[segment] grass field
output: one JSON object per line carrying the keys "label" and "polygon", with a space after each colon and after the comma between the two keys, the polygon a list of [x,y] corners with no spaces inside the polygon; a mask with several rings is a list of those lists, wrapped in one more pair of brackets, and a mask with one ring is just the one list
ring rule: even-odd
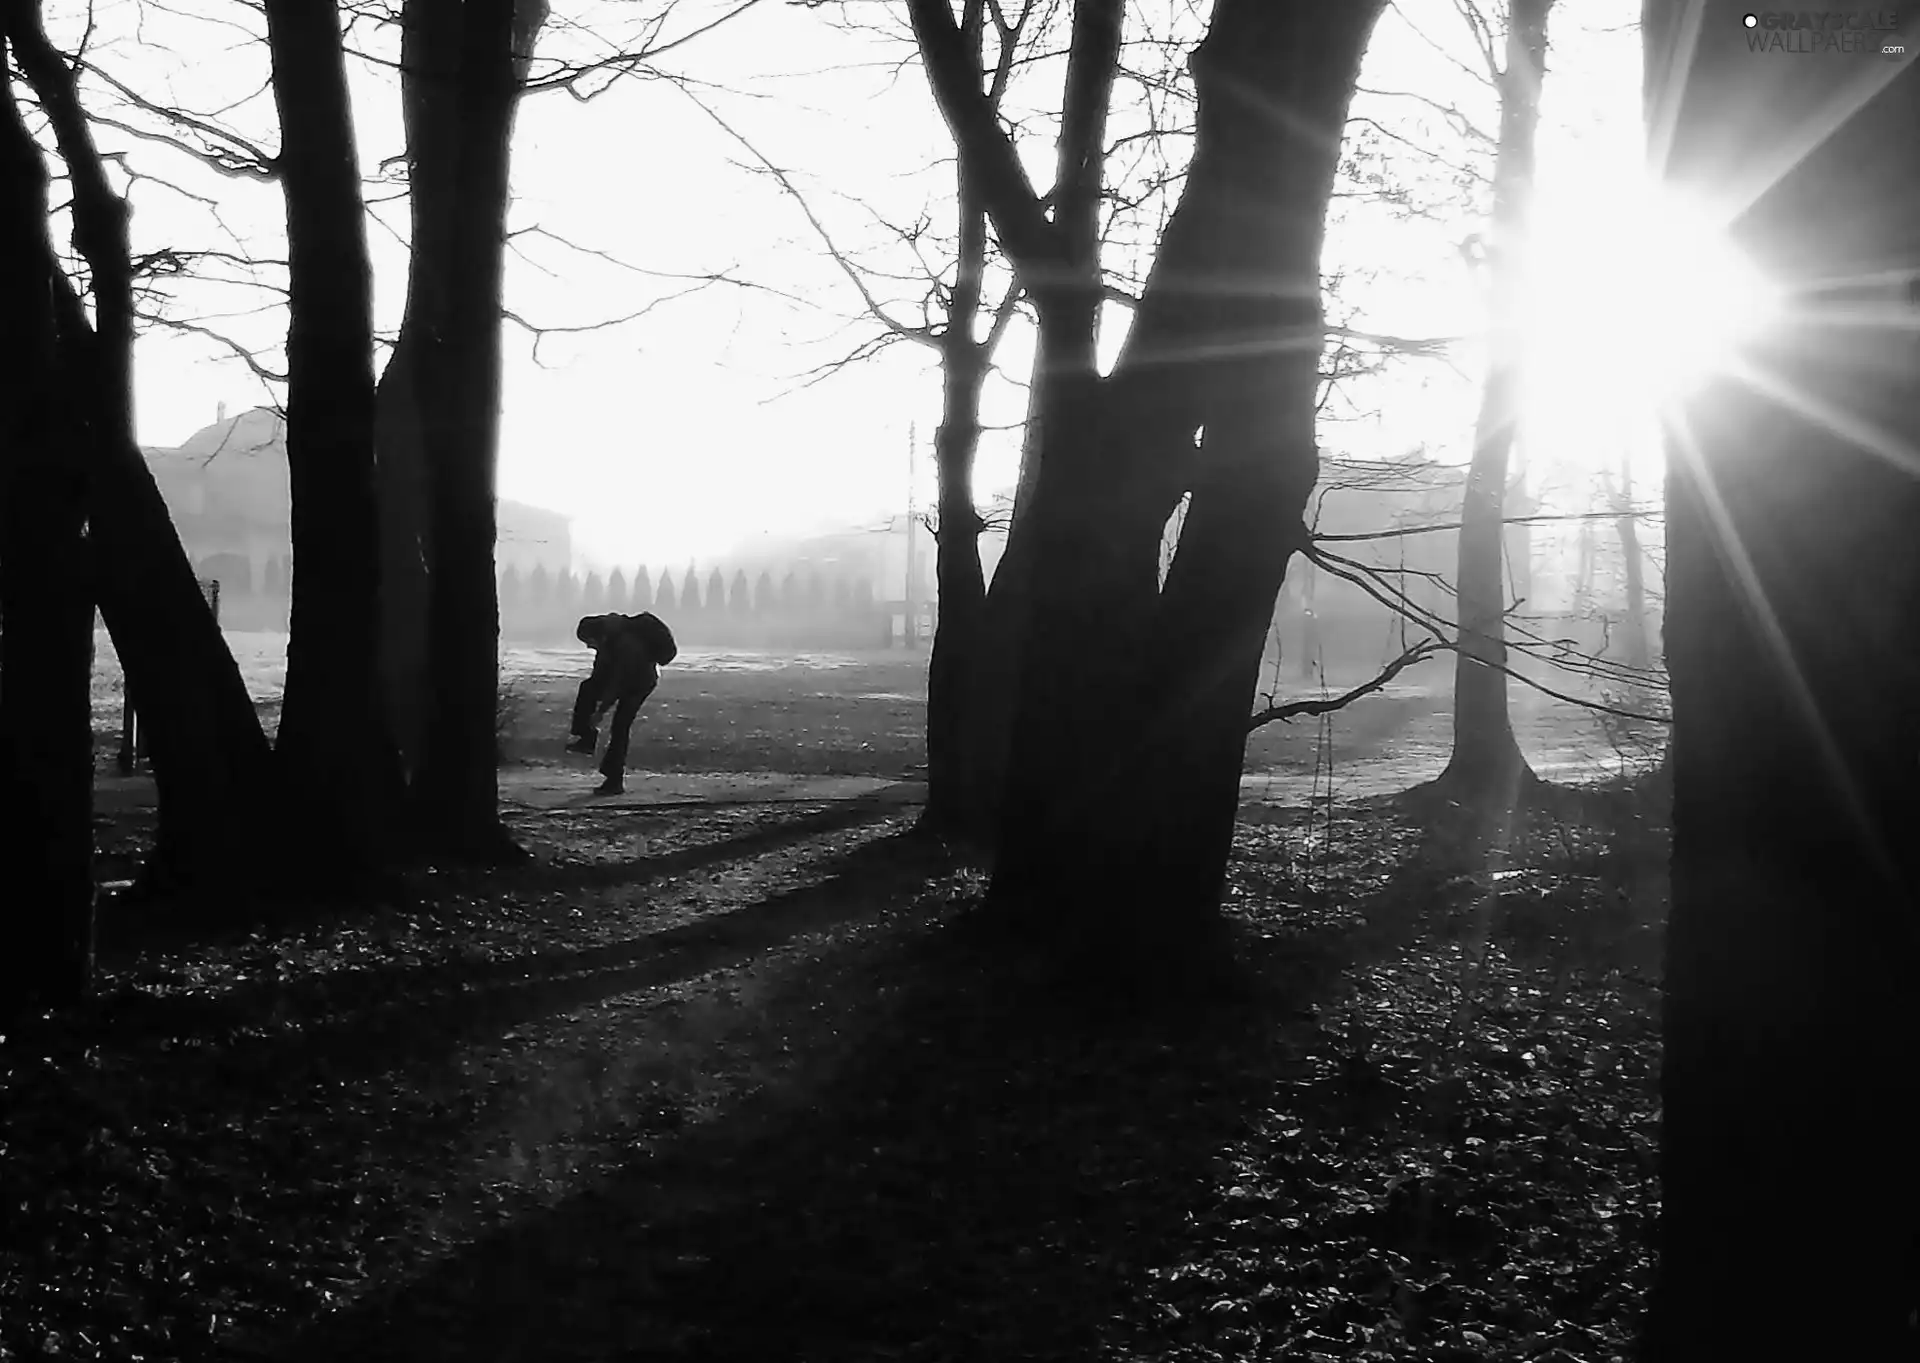
{"label": "grass field", "polygon": [[[585,761],[560,756],[583,652],[509,654],[505,670],[513,715],[503,793],[541,777],[584,794],[543,804],[503,798],[503,818],[533,860],[500,874],[421,869],[392,903],[336,905],[215,930],[110,901],[101,914],[95,995],[81,1008],[8,1025],[0,1057],[0,1359],[589,1363],[609,1359],[957,1363],[1354,1358],[1429,1363],[1611,1363],[1627,1354],[1649,1273],[1656,1186],[1657,928],[1664,910],[1665,825],[1660,803],[1621,789],[1559,793],[1483,843],[1392,800],[1242,822],[1223,898],[1243,985],[1157,1008],[1127,992],[1062,995],[1053,976],[1026,974],[1020,939],[981,934],[984,868],[934,840],[912,838],[913,804],[872,790],[922,762],[923,656],[690,654],[669,671],[636,736],[633,784],[688,789],[786,772],[807,797],[661,804],[592,801]],[[1411,783],[1439,768],[1448,729],[1440,668],[1335,717],[1329,731],[1342,790]],[[1585,714],[1525,701],[1515,719],[1535,763],[1559,776],[1615,765],[1606,737]],[[1321,734],[1313,723],[1262,730],[1250,745],[1247,796],[1280,805],[1310,792]],[[152,797],[146,774],[101,778],[103,867],[129,862]],[[234,648],[269,726],[278,706],[278,640],[235,635]],[[104,754],[117,727],[118,676],[105,649],[96,694]]]}
{"label": "grass field", "polygon": [[[667,669],[636,726],[629,765],[636,772],[700,773],[777,772],[819,776],[902,777],[925,764],[925,652],[901,650],[854,653],[753,653],[688,649]],[[1249,802],[1299,803],[1331,772],[1335,790],[1347,796],[1387,794],[1430,778],[1443,768],[1451,739],[1446,660],[1433,660],[1330,718],[1264,726],[1249,739],[1245,791]],[[508,649],[502,659],[504,754],[509,764],[577,765],[563,754],[574,692],[591,664],[587,649]],[[1614,776],[1630,758],[1617,749],[1593,714],[1518,685],[1513,688],[1514,723],[1523,748],[1540,774],[1562,782]],[[229,633],[228,640],[266,725],[275,726],[284,678],[284,635]],[[121,682],[111,645],[101,634],[94,687],[96,724],[104,764],[118,746]],[[1281,692],[1282,700],[1320,695],[1318,686]],[[1363,678],[1331,680],[1326,690],[1336,692]]]}

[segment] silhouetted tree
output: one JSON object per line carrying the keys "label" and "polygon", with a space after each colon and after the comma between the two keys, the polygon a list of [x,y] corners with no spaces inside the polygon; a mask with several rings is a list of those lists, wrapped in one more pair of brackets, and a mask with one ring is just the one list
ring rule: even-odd
{"label": "silhouetted tree", "polygon": [[664,614],[677,612],[678,601],[673,580],[669,571],[664,571],[658,588],[654,596],[653,611]]}
{"label": "silhouetted tree", "polygon": [[[430,492],[421,386],[421,358],[428,338],[443,332],[452,298],[465,284],[453,271],[453,252],[461,231],[482,227],[489,209],[471,203],[474,182],[462,180],[462,159],[506,155],[505,142],[484,146],[502,114],[498,107],[471,128],[464,122],[469,96],[463,94],[462,0],[407,0],[402,9],[401,79],[411,222],[408,286],[399,335],[377,390],[377,430],[381,525],[383,666],[396,736],[408,774],[416,774],[423,758],[426,715],[431,707],[427,680]],[[515,100],[547,9],[546,0],[517,0],[513,15],[514,90],[503,97]]]}
{"label": "silhouetted tree", "polygon": [[607,612],[628,613],[630,602],[627,580],[622,570],[616,566],[609,576],[606,590],[604,607]]}
{"label": "silhouetted tree", "polygon": [[563,570],[557,575],[554,596],[554,604],[547,625],[551,631],[571,633],[571,628],[579,614],[579,584],[570,567]]}
{"label": "silhouetted tree", "polygon": [[1648,632],[1643,553],[1640,542],[1636,509],[1633,505],[1633,479],[1630,459],[1623,456],[1620,462],[1620,480],[1616,485],[1611,476],[1603,476],[1603,490],[1610,507],[1615,512],[1615,526],[1623,558],[1625,597],[1625,612],[1623,620],[1623,643],[1626,663],[1632,668],[1646,669],[1652,666],[1651,646]]}
{"label": "silhouetted tree", "polygon": [[[1284,338],[1324,335],[1318,272],[1325,218],[1356,73],[1381,4],[1365,0],[1333,8],[1267,0],[1221,0],[1191,61],[1199,104],[1193,160],[1123,347],[1108,376],[1098,374],[1090,344],[1076,348],[1074,363],[1042,377],[1039,472],[1024,519],[1033,557],[1024,579],[1029,595],[991,896],[998,907],[1029,906],[1086,949],[1141,949],[1150,964],[1214,926],[1237,810],[1248,720],[1269,625],[1289,555],[1304,543],[1303,511],[1317,473],[1318,346],[1287,345]],[[1093,238],[1079,244],[1042,211],[1014,146],[981,101],[963,38],[943,0],[908,0],[929,77],[955,138],[982,169],[981,191],[1001,242],[1034,301],[1043,335],[1098,308],[1104,289]],[[1084,0],[1073,17],[1087,80],[1100,88],[1082,116],[1102,122],[1121,6]],[[1101,198],[1097,137],[1054,189],[1055,214],[1078,195]],[[1163,529],[1186,493],[1191,505],[1163,591],[1158,583]],[[1150,783],[1156,798],[1115,805],[1103,792]]]}
{"label": "silhouetted tree", "polygon": [[800,614],[802,605],[799,581],[795,572],[790,570],[782,577],[780,598],[782,611],[790,617],[796,617]]}
{"label": "silhouetted tree", "polygon": [[732,581],[730,603],[732,612],[736,618],[749,618],[755,613],[755,608],[751,586],[744,570],[737,570]]}
{"label": "silhouetted tree", "polygon": [[1504,66],[1493,73],[1500,109],[1499,139],[1495,154],[1492,215],[1486,236],[1489,304],[1488,359],[1462,508],[1457,577],[1459,622],[1454,695],[1454,743],[1442,781],[1468,799],[1508,807],[1531,772],[1513,734],[1509,710],[1505,621],[1508,585],[1502,570],[1507,490],[1522,379],[1521,294],[1525,284],[1522,253],[1533,192],[1536,142],[1551,0],[1508,0]]}
{"label": "silhouetted tree", "polygon": [[682,575],[679,602],[679,608],[683,616],[696,617],[702,613],[703,607],[697,570],[691,562]]}
{"label": "silhouetted tree", "polygon": [[769,571],[763,570],[756,581],[754,596],[756,614],[764,619],[777,613],[778,603],[774,582]]}
{"label": "silhouetted tree", "polygon": [[[1741,5],[1649,0],[1644,18],[1651,151],[1670,191],[1733,215],[1732,241],[1790,297],[1819,302],[1784,312],[1728,368],[1668,410],[1665,647],[1671,690],[1672,880],[1664,968],[1659,1269],[1647,1319],[1649,1363],[1746,1358],[1896,1359],[1919,1355],[1915,1183],[1907,1174],[1920,1081],[1920,1019],[1914,1007],[1920,808],[1920,657],[1912,631],[1920,612],[1920,492],[1910,453],[1920,442],[1910,284],[1920,270],[1920,181],[1909,172],[1910,136],[1920,116],[1912,30],[1867,34],[1902,53],[1784,57],[1750,52]],[[1665,326],[1659,292],[1646,292],[1648,326]],[[1677,266],[1717,248],[1675,246]],[[1856,1183],[1877,1189],[1868,1207],[1848,1190]]]}
{"label": "silhouetted tree", "polygon": [[112,189],[79,99],[73,68],[46,38],[36,0],[6,0],[3,21],[12,52],[54,134],[68,177],[74,248],[86,266],[94,304],[91,318],[64,275],[52,282],[63,379],[82,407],[80,445],[88,457],[88,516],[94,589],[143,726],[159,797],[159,834],[144,879],[151,888],[232,886],[272,862],[277,840],[258,796],[272,782],[273,755],[246,687],[218,628],[135,437],[132,411],[133,283],[126,202]]}
{"label": "silhouetted tree", "polygon": [[599,614],[605,612],[605,586],[597,571],[591,571],[587,576],[582,586],[580,608],[582,614]]}
{"label": "silhouetted tree", "polygon": [[265,11],[282,145],[276,162],[286,201],[290,298],[286,432],[293,550],[299,567],[293,579],[286,679],[276,750],[302,816],[288,822],[325,839],[308,872],[363,874],[387,856],[403,783],[379,673],[379,531],[375,492],[372,285],[338,6],[309,0],[266,0]]}
{"label": "silhouetted tree", "polygon": [[720,569],[716,566],[711,572],[707,581],[705,603],[710,614],[717,619],[726,614],[727,604],[726,581]]}
{"label": "silhouetted tree", "polygon": [[[502,294],[511,132],[528,53],[546,11],[545,0],[408,0],[405,22],[412,32],[421,87],[453,90],[439,111],[450,122],[433,151],[448,162],[424,202],[417,182],[409,302],[416,330],[410,395],[420,426],[425,471],[428,586],[426,688],[431,697],[413,794],[421,827],[437,850],[475,861],[492,862],[517,853],[498,816],[497,798],[498,610],[492,569],[496,545],[495,474],[498,453]],[[411,171],[427,148],[409,147]]]}
{"label": "silhouetted tree", "polygon": [[[92,796],[93,766],[90,683],[93,605],[87,593],[86,476],[72,421],[89,394],[64,390],[77,376],[60,368],[53,296],[65,284],[49,237],[48,171],[8,85],[0,81],[0,315],[9,320],[0,329],[0,826],[24,855],[9,858],[6,948],[0,952],[0,1010],[69,1004],[86,995],[92,974],[94,925]],[[7,69],[6,29],[0,29],[0,70]]]}
{"label": "silhouetted tree", "polygon": [[[1077,382],[1095,374],[1097,322],[1105,288],[1099,261],[1107,113],[1121,48],[1124,0],[1081,0],[1073,6],[1053,184],[1043,203],[997,113],[998,79],[983,89],[980,13],[964,5],[958,24],[946,0],[911,0],[907,7],[932,91],[954,138],[962,199],[965,273],[956,277],[957,304],[978,306],[977,278],[970,265],[981,213],[988,217],[1036,316],[1036,352],[1020,476],[1008,541],[976,620],[969,604],[970,585],[956,585],[951,647],[930,679],[930,766],[941,766],[937,818],[985,838],[995,833],[1029,607],[1027,589],[1035,564],[1024,520],[1047,445],[1042,433],[1071,419],[1061,406]],[[969,483],[963,506],[957,477],[977,437],[962,414],[971,393],[976,424],[981,354],[965,350],[971,328],[949,331],[950,353],[943,356],[943,445],[935,444],[951,506],[941,512],[963,536],[977,518]],[[965,553],[957,541],[949,569],[966,575]]]}
{"label": "silhouetted tree", "polygon": [[638,569],[634,579],[630,602],[630,612],[637,614],[651,610],[655,603],[655,595],[651,582],[648,569],[643,565]]}

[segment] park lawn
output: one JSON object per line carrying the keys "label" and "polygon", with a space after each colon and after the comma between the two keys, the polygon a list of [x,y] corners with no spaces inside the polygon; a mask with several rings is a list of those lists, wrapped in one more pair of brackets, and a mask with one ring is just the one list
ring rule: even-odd
{"label": "park lawn", "polygon": [[[908,833],[913,809],[868,798],[649,809],[510,807],[507,818],[536,861],[502,876],[416,872],[400,899],[209,937],[106,911],[98,999],[75,1015],[13,1027],[0,1052],[0,1358],[233,1359],[1397,1359],[1597,1363],[1627,1354],[1651,1260],[1655,935],[1664,905],[1664,828],[1630,792],[1569,793],[1478,854],[1403,801],[1269,806],[1241,828],[1225,907],[1241,943],[1243,986],[1205,999],[1070,998],[969,922],[985,883],[979,867]],[[670,671],[635,740],[640,770],[900,776],[921,762],[922,659],[901,655],[831,659],[694,658]],[[1339,763],[1401,777],[1444,729],[1445,712],[1417,692],[1369,699],[1338,719]],[[585,657],[509,657],[510,762],[550,761]],[[1274,783],[1313,771],[1320,733],[1308,725],[1272,729]],[[138,850],[137,777],[102,830]]]}

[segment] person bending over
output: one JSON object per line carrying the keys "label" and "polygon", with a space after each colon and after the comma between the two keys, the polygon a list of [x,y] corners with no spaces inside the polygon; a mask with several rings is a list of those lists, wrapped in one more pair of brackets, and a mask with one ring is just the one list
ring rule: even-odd
{"label": "person bending over", "polygon": [[570,752],[592,755],[596,748],[598,720],[611,708],[612,718],[607,749],[599,768],[604,778],[595,795],[622,794],[631,726],[639,710],[658,684],[658,666],[672,661],[678,650],[666,625],[650,612],[635,616],[612,614],[583,617],[577,625],[576,636],[595,650],[595,661],[590,675],[581,683],[572,715]]}

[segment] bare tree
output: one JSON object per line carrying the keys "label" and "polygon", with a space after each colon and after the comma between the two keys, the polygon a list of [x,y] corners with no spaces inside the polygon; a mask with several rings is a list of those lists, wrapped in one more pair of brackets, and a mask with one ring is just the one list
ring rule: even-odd
{"label": "bare tree", "polygon": [[[1504,62],[1494,72],[1501,108],[1493,178],[1493,207],[1485,244],[1489,302],[1488,359],[1463,503],[1458,551],[1459,645],[1456,651],[1453,753],[1441,781],[1476,801],[1511,802],[1519,783],[1532,775],[1513,735],[1508,704],[1505,580],[1502,571],[1510,456],[1516,431],[1521,376],[1520,297],[1523,286],[1520,259],[1532,198],[1541,83],[1544,74],[1547,23],[1552,0],[1509,0]],[[1491,60],[1491,29],[1482,20],[1483,47]]]}
{"label": "bare tree", "polygon": [[296,807],[309,810],[327,845],[316,864],[350,875],[365,874],[386,857],[399,804],[400,773],[379,681],[379,538],[375,488],[372,281],[338,9],[312,0],[267,0],[265,11],[282,136],[277,169],[286,196],[290,289],[286,423],[295,566],[286,683],[276,749]]}
{"label": "bare tree", "polygon": [[[1742,8],[1728,0],[1649,0],[1644,20],[1651,153],[1669,188],[1730,216],[1732,245],[1801,304],[1747,345],[1739,363],[1668,410],[1666,655],[1672,683],[1672,886],[1664,968],[1660,1258],[1644,1355],[1652,1363],[1718,1358],[1907,1358],[1917,1349],[1916,1187],[1906,1175],[1920,1090],[1920,1020],[1913,1009],[1920,818],[1920,658],[1912,635],[1920,609],[1920,487],[1911,456],[1920,439],[1911,281],[1920,273],[1920,183],[1908,171],[1907,139],[1920,116],[1914,30],[1858,30],[1869,44],[1790,57],[1751,51]],[[1841,1169],[1881,1189],[1866,1208],[1834,1179]],[[1814,1246],[1846,1245],[1845,1254],[1805,1253]]]}
{"label": "bare tree", "polygon": [[[417,331],[413,393],[425,473],[427,594],[425,679],[434,704],[426,717],[413,789],[414,808],[432,844],[442,852],[488,862],[517,854],[498,818],[495,751],[499,617],[493,564],[501,357],[500,325],[511,132],[532,39],[545,17],[545,0],[409,0],[407,20],[420,87],[443,98],[444,139],[429,143],[445,161],[417,184],[410,295]],[[413,145],[408,153],[416,165],[426,149]]]}
{"label": "bare tree", "polygon": [[88,515],[99,604],[125,671],[128,689],[146,724],[160,802],[159,842],[147,867],[149,887],[189,883],[208,888],[242,882],[269,862],[276,841],[256,799],[272,771],[272,753],[237,667],[202,594],[158,488],[135,441],[132,406],[133,272],[128,243],[128,206],[112,187],[79,97],[74,68],[46,37],[37,0],[5,0],[5,30],[17,62],[51,126],[71,184],[74,246],[87,268],[94,305],[92,320],[63,275],[55,288],[63,371],[83,408],[84,446],[88,457]]}
{"label": "bare tree", "polygon": [[[0,956],[0,1007],[58,1005],[77,1001],[89,987],[93,953],[91,649],[93,614],[85,527],[86,465],[76,452],[74,413],[81,409],[63,389],[71,375],[59,365],[54,297],[64,284],[49,236],[48,174],[44,160],[21,115],[10,81],[0,75],[0,314],[9,320],[0,331],[0,821],[26,855],[10,860],[6,949]],[[6,72],[7,38],[0,29],[0,73]]]}
{"label": "bare tree", "polygon": [[[1000,833],[993,894],[998,903],[1141,912],[1100,929],[1106,945],[1126,948],[1176,922],[1175,939],[1216,913],[1259,658],[1288,555],[1305,541],[1300,519],[1317,463],[1313,429],[1323,326],[1318,289],[1319,254],[1347,102],[1377,6],[1356,4],[1334,14],[1292,5],[1222,3],[1192,63],[1200,103],[1194,158],[1118,361],[1104,378],[1094,364],[1091,321],[1102,297],[1096,219],[1074,208],[1099,199],[1101,128],[1120,21],[1119,6],[1088,0],[1076,7],[1061,160],[1050,217],[1043,212],[1014,150],[969,79],[963,36],[939,0],[916,0],[910,9],[934,92],[964,154],[975,157],[992,222],[1030,297],[1058,364],[1039,375],[1041,456],[1030,509],[1016,519],[1009,557],[1025,533],[1033,546]],[[1130,818],[1115,818],[1106,791],[1149,774],[1164,786]],[[1158,582],[1162,527],[1187,491],[1193,498],[1164,592]]]}

